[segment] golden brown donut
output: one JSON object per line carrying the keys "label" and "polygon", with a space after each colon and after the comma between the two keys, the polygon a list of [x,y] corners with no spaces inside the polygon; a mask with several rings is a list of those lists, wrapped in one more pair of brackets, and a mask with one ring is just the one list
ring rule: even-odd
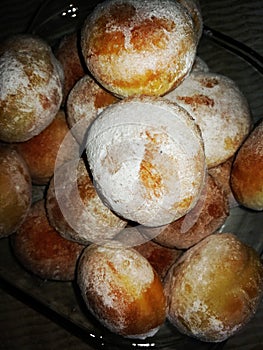
{"label": "golden brown donut", "polygon": [[204,143],[206,159],[208,168],[214,167],[224,162],[235,154],[238,149],[251,130],[252,118],[247,100],[234,81],[226,76],[212,72],[199,71],[192,73],[175,89],[164,96],[169,100],[175,102],[187,110],[194,119],[201,130]]}
{"label": "golden brown donut", "polygon": [[234,234],[225,233],[210,235],[189,250],[176,262],[167,275],[164,286],[168,304],[168,319],[182,333],[206,342],[221,342],[238,332],[255,314],[263,293],[263,266],[259,256],[254,249],[241,242]]}
{"label": "golden brown donut", "polygon": [[40,38],[29,35],[17,35],[6,40],[2,45],[0,49],[0,75],[1,79],[0,100],[0,140],[7,142],[22,142],[27,140],[38,134],[42,131],[51,123],[59,109],[62,99],[62,83],[63,71],[58,61],[55,57],[49,45]]}
{"label": "golden brown donut", "polygon": [[[166,226],[153,229],[141,226],[139,227],[139,231],[144,232],[144,234],[154,236],[154,241],[169,248],[186,249],[194,245],[207,236],[212,234],[222,226],[229,214],[229,204],[226,196],[221,187],[217,185],[212,176],[208,175],[207,176],[206,184],[198,201],[194,208],[186,215]],[[153,235],[155,229],[156,235]]]}
{"label": "golden brown donut", "polygon": [[78,276],[77,280],[84,300],[89,311],[106,327],[113,332],[126,337],[143,338],[153,336],[164,322],[166,315],[166,300],[164,296],[163,286],[157,274],[147,260],[140,254],[132,248],[123,248],[117,244],[112,246],[98,246],[94,244],[85,249],[81,257],[78,267]]}
{"label": "golden brown donut", "polygon": [[180,257],[183,252],[182,250],[172,248],[165,247],[153,241],[148,241],[144,243],[136,246],[133,248],[137,251],[148,260],[154,269],[158,274],[161,280],[163,281],[167,273],[170,268],[176,261]]}
{"label": "golden brown donut", "polygon": [[89,70],[96,80],[107,89],[120,97],[139,95],[151,95],[158,96],[162,95],[181,83],[192,67],[196,53],[197,41],[192,19],[185,8],[175,1],[166,0],[162,1],[154,0],[149,1],[131,0],[108,0],[98,5],[83,25],[81,37],[81,45],[83,56]]}
{"label": "golden brown donut", "polygon": [[57,154],[61,143],[66,135],[69,131],[68,125],[66,121],[64,110],[60,110],[56,115],[54,119],[49,126],[36,136],[27,141],[15,144],[15,147],[19,153],[27,163],[31,176],[33,183],[39,185],[46,185],[49,181],[53,175],[54,171]]}
{"label": "golden brown donut", "polygon": [[8,236],[14,232],[21,224],[26,216],[31,204],[32,192],[31,180],[28,168],[25,162],[17,152],[8,145],[0,144],[0,238]]}
{"label": "golden brown donut", "polygon": [[208,169],[208,173],[213,177],[216,182],[218,186],[221,186],[223,190],[224,190],[229,202],[229,207],[232,208],[237,206],[238,204],[233,194],[230,183],[230,179],[233,161],[234,161],[234,156],[222,163],[217,166]]}
{"label": "golden brown donut", "polygon": [[248,208],[259,211],[263,210],[263,120],[260,120],[251,133],[247,138],[237,153],[236,157],[233,164],[231,174],[231,186],[235,199],[242,205]]}
{"label": "golden brown donut", "polygon": [[[61,174],[64,180],[60,182],[60,175],[52,178],[48,187],[46,198],[46,207],[50,224],[65,238],[83,244],[87,245],[93,242],[99,243],[111,239],[127,225],[127,221],[118,216],[105,206],[98,195],[92,182],[91,177],[84,162],[81,158],[76,169],[76,190],[69,185],[63,181],[67,178],[73,176],[73,181],[75,181],[74,171],[67,176],[67,164],[57,170],[62,169]],[[68,166],[71,167],[71,162]],[[64,179],[64,172],[66,175]]]}
{"label": "golden brown donut", "polygon": [[61,40],[58,47],[55,51],[55,55],[61,64],[64,72],[63,97],[62,101],[62,105],[64,105],[66,101],[68,94],[72,88],[79,79],[85,75],[85,66],[82,59],[81,54],[79,47],[79,36],[77,32],[72,33],[64,36]]}
{"label": "golden brown donut", "polygon": [[24,268],[44,279],[66,281],[74,280],[77,261],[84,247],[84,246],[74,242],[65,239],[59,235],[49,223],[46,214],[44,200],[39,201],[34,203],[24,221],[17,231],[12,237],[12,248],[14,254]]}

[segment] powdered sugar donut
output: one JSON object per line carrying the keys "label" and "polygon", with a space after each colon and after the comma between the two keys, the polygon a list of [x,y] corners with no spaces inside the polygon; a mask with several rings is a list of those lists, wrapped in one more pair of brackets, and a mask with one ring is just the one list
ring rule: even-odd
{"label": "powdered sugar donut", "polygon": [[205,174],[205,164],[202,139],[198,128],[187,112],[179,106],[160,98],[148,97],[127,98],[106,108],[91,125],[87,134],[86,152],[92,174],[95,187],[103,202],[116,213],[125,218],[147,226],[157,226],[167,224],[187,213],[195,204],[203,187]]}
{"label": "powdered sugar donut", "polygon": [[[72,162],[65,163],[61,168],[55,170],[55,174],[49,185],[46,198],[46,206],[49,220],[52,226],[65,238],[86,245],[95,242],[101,244],[103,241],[112,239],[117,234],[127,225],[127,221],[119,217],[103,204],[95,189],[88,171],[83,160],[80,159],[76,168],[76,173],[71,170],[72,166]],[[76,188],[71,183],[75,184]]]}
{"label": "powdered sugar donut", "polygon": [[[119,99],[109,92],[101,87],[93,78],[88,75],[85,75],[74,85],[70,92],[68,96],[66,107],[67,115],[67,120],[70,127],[75,136],[78,141],[82,142],[84,137],[85,132],[91,123],[104,108],[109,105],[119,100]],[[80,130],[73,127],[80,121],[82,121]]]}
{"label": "powdered sugar donut", "polygon": [[149,1],[135,0],[108,0],[97,6],[93,12],[87,19],[82,29],[81,44],[84,59],[89,70],[104,87],[118,96],[123,97],[138,95],[162,95],[176,86],[182,81],[191,69],[196,53],[197,41],[192,19],[185,8],[175,1],[166,0],[162,1],[154,0]]}
{"label": "powdered sugar donut", "polygon": [[239,331],[254,315],[257,309],[263,293],[263,266],[256,251],[239,240],[234,234],[226,233],[210,235],[190,249],[172,266],[165,280],[165,292],[168,299],[168,319],[181,333],[209,342],[222,342]]}
{"label": "powdered sugar donut", "polygon": [[63,71],[59,63],[53,54],[48,44],[39,38],[27,35],[19,35],[8,39],[1,47],[0,52],[0,74],[1,78],[0,101],[0,140],[7,142],[20,142],[25,141],[40,133],[51,123],[59,109],[62,99],[62,85]]}
{"label": "powdered sugar donut", "polygon": [[208,168],[216,166],[224,162],[228,159],[233,156],[248,134],[251,128],[252,120],[247,100],[233,80],[225,76],[211,72],[200,72],[191,73],[182,84],[165,96],[168,100],[176,102],[187,110],[197,123],[201,130],[204,143],[206,159]]}
{"label": "powdered sugar donut", "polygon": [[123,248],[120,246],[97,246],[93,244],[84,250],[78,266],[78,276],[77,280],[84,300],[90,312],[105,326],[112,331],[125,337],[138,338],[145,338],[154,335],[159,329],[164,322],[166,314],[166,301],[163,290],[162,284],[157,274],[147,260],[143,256],[133,249]]}

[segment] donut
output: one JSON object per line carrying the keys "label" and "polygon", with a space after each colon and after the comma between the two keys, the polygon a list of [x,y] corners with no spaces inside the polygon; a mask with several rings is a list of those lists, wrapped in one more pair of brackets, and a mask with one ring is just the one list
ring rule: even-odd
{"label": "donut", "polygon": [[104,203],[119,216],[146,226],[159,226],[167,224],[184,215],[193,208],[198,199],[204,184],[205,172],[205,163],[203,145],[199,130],[194,122],[187,112],[179,106],[159,97],[142,96],[124,99],[104,109],[91,125],[87,133],[86,154],[96,190]]}
{"label": "donut", "polygon": [[86,73],[85,65],[83,61],[81,56],[81,52],[79,48],[79,37],[78,32],[74,32],[63,36],[59,43],[58,47],[54,52],[55,56],[61,64],[64,74],[63,94],[62,105],[64,106],[66,102],[68,94],[79,79],[83,77]]}
{"label": "donut", "polygon": [[30,209],[24,221],[15,234],[11,236],[12,250],[15,256],[24,268],[34,274],[43,279],[62,281],[70,281],[75,279],[76,264],[84,246],[74,242],[66,240],[54,230],[54,228],[50,225],[46,215],[45,204],[45,200],[41,200],[34,203]]}
{"label": "donut", "polygon": [[[82,142],[84,137],[83,134],[92,122],[103,109],[108,106],[118,101],[119,99],[109,92],[103,88],[89,75],[85,75],[74,85],[69,94],[67,99],[66,108],[67,120],[72,132],[76,138],[80,143]],[[81,128],[75,127],[78,122]]]}
{"label": "donut", "polygon": [[72,168],[72,163],[70,162],[58,169],[56,177],[53,176],[47,189],[46,202],[47,213],[50,224],[66,239],[71,240],[86,245],[94,242],[102,244],[103,241],[111,239],[127,225],[127,221],[118,216],[105,206],[98,195],[92,182],[92,180],[83,159],[79,159],[76,169],[76,176]]}
{"label": "donut", "polygon": [[188,250],[177,261],[167,274],[164,286],[168,306],[167,319],[182,333],[205,342],[222,342],[238,332],[253,316],[257,309],[263,293],[263,266],[259,256],[254,249],[241,242],[236,236],[230,233],[210,235]]}
{"label": "donut", "polygon": [[150,264],[144,257],[132,248],[124,248],[119,245],[99,246],[93,244],[86,248],[82,254],[78,266],[78,272],[77,281],[84,301],[88,309],[99,321],[102,324],[111,331],[125,337],[136,338],[146,338],[154,335],[165,321],[166,313],[166,300],[164,294],[163,287],[159,277]]}
{"label": "donut", "polygon": [[47,185],[53,175],[54,171],[57,154],[61,143],[66,135],[69,131],[68,125],[66,121],[65,114],[63,110],[59,110],[51,124],[39,134],[27,141],[16,143],[15,147],[18,152],[23,158],[26,162],[30,172],[31,178],[33,183],[37,185]]}
{"label": "donut", "polygon": [[206,183],[195,207],[186,215],[165,226],[151,229],[151,228],[140,226],[139,231],[153,238],[154,241],[166,247],[181,249],[187,249],[194,245],[207,236],[212,234],[220,228],[226,220],[229,214],[229,204],[226,196],[221,186],[218,186],[211,175],[207,175]]}
{"label": "donut", "polygon": [[263,118],[255,125],[253,130],[241,146],[237,153],[233,163],[230,182],[233,194],[238,203],[252,210],[261,211],[263,210]]}
{"label": "donut", "polygon": [[177,2],[169,0],[160,1],[156,0],[149,1],[133,0],[107,0],[97,6],[84,23],[81,34],[81,46],[84,60],[90,72],[99,83],[118,97],[124,97],[141,95],[160,96],[180,84],[190,71],[196,55],[197,41],[193,22],[187,10]]}
{"label": "donut", "polygon": [[60,107],[62,99],[62,82],[63,72],[61,67],[48,44],[40,38],[29,35],[16,35],[6,40],[2,45],[0,51],[0,76],[1,80],[0,99],[0,140],[7,142],[23,142],[37,135],[47,127],[53,120]]}
{"label": "donut", "polygon": [[233,156],[226,161],[218,165],[209,169],[208,172],[213,178],[217,184],[219,186],[223,189],[228,199],[230,209],[231,208],[233,208],[239,205],[235,198],[231,187],[230,180],[232,168],[232,166],[235,156]]}
{"label": "donut", "polygon": [[200,128],[204,142],[205,152],[208,168],[214,167],[224,162],[233,156],[249,133],[251,129],[252,122],[252,118],[247,100],[234,81],[226,76],[212,72],[202,72],[200,71],[189,75],[180,86],[175,89],[164,96],[164,98],[177,103],[188,111],[194,119]]}
{"label": "donut", "polygon": [[163,281],[167,273],[170,268],[176,261],[181,255],[184,251],[177,249],[172,249],[161,245],[155,242],[150,240],[142,244],[134,246],[134,249],[139,252],[142,256],[146,258],[160,277],[161,281]]}
{"label": "donut", "polygon": [[25,162],[17,152],[17,151],[8,145],[0,144],[0,238],[6,237],[12,234],[22,223],[26,216],[31,204],[32,198],[32,190],[30,173]]}

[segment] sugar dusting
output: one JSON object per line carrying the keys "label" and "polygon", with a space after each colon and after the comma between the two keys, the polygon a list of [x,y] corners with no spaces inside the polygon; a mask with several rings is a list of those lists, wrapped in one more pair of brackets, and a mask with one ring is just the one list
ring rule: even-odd
{"label": "sugar dusting", "polygon": [[[83,31],[83,51],[89,67],[101,82],[104,85],[113,80],[118,95],[118,85],[121,81],[125,80],[127,84],[134,83],[133,79],[140,76],[141,83],[147,74],[157,75],[154,79],[160,79],[164,81],[159,85],[160,93],[164,93],[162,84],[165,82],[170,85],[166,88],[167,90],[173,87],[175,80],[180,79],[186,75],[190,69],[194,60],[196,49],[196,41],[192,21],[188,14],[180,5],[170,1],[141,1],[131,0],[127,1],[105,2],[102,6],[98,6],[97,9],[89,19],[86,24]],[[94,34],[96,39],[96,31],[92,32],[92,27],[96,22],[100,24],[100,18],[108,16],[108,20],[105,33],[111,33],[114,38],[115,33],[122,33],[124,36],[124,44],[119,44],[119,49],[115,52],[106,52],[100,55],[94,55],[92,44],[90,45],[90,40]],[[126,16],[124,21],[120,20],[120,23],[109,15],[114,6],[125,6],[134,10]],[[100,80],[100,75],[103,70],[105,74],[104,79]],[[154,81],[153,80],[148,88],[153,88]],[[141,86],[142,91],[147,86]],[[157,78],[159,73],[161,76]],[[120,96],[122,88],[120,88]]]}
{"label": "sugar dusting", "polygon": [[82,258],[79,279],[84,297],[88,305],[90,304],[88,295],[94,295],[96,299],[100,300],[100,304],[93,312],[100,314],[99,310],[104,308],[114,310],[115,316],[112,321],[101,315],[101,321],[106,323],[109,328],[113,327],[119,330],[124,329],[127,325],[127,313],[126,315],[127,306],[136,301],[150,286],[154,279],[154,272],[149,262],[133,249],[127,249],[110,246],[95,246],[87,248]]}

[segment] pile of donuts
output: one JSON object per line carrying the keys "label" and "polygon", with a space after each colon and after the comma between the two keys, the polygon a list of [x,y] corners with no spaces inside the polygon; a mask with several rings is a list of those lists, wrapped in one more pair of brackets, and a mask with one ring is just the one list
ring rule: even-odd
{"label": "pile of donuts", "polygon": [[[80,31],[63,37],[55,49],[43,39],[29,34],[19,34],[4,40],[0,48],[0,237],[10,239],[12,252],[25,269],[45,280],[71,281],[76,280],[88,310],[110,331],[128,338],[144,338],[155,335],[166,320],[182,333],[206,342],[221,342],[241,330],[256,312],[263,293],[263,266],[257,251],[239,240],[235,232],[218,233],[232,207],[240,205],[255,211],[263,211],[263,122],[253,123],[247,100],[233,80],[212,71],[196,53],[202,33],[202,17],[197,0],[109,0],[99,3],[85,21]],[[36,201],[33,194],[39,189],[44,190]]]}

